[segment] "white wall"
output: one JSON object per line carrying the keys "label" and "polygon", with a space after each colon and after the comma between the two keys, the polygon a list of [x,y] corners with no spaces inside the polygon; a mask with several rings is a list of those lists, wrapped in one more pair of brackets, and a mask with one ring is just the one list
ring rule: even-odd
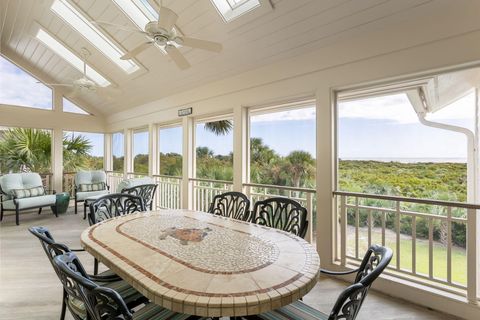
{"label": "white wall", "polygon": [[[317,246],[324,267],[336,267],[332,263],[332,192],[334,188],[334,145],[333,90],[382,81],[414,77],[451,68],[479,65],[480,57],[480,1],[462,1],[462,7],[456,6],[454,1],[442,0],[444,10],[434,14],[420,7],[413,14],[396,19],[390,28],[352,39],[347,39],[332,46],[316,50],[302,56],[269,65],[187,91],[106,117],[109,132],[154,123],[167,122],[177,118],[177,109],[186,106],[193,106],[193,117],[234,110],[245,107],[286,101],[301,97],[315,96],[317,100],[317,149],[318,239]],[[473,319],[479,316],[478,306],[467,305],[450,297],[433,296],[421,290],[384,280],[379,282],[377,287],[392,294],[450,313]],[[241,150],[242,146],[237,140],[234,150]]]}

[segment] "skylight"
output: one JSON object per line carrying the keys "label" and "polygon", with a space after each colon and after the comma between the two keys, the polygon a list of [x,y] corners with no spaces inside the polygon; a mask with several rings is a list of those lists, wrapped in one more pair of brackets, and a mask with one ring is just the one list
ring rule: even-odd
{"label": "skylight", "polygon": [[[41,29],[39,29],[37,33],[36,38],[42,42],[48,47],[78,70],[83,73],[84,62],[76,55],[48,33]],[[109,86],[111,83],[105,78],[87,64],[86,69],[86,74],[88,78],[89,78],[97,84],[103,87]]]}
{"label": "skylight", "polygon": [[224,20],[225,22],[229,22],[250,11],[260,6],[259,0],[211,0],[214,5]]}
{"label": "skylight", "polygon": [[73,28],[77,31],[86,39],[108,58],[128,74],[132,73],[139,69],[138,65],[131,60],[121,60],[120,57],[124,55],[124,52],[111,41],[94,25],[89,20],[85,15],[78,10],[66,0],[55,0],[50,8],[54,12]]}
{"label": "skylight", "polygon": [[140,30],[144,30],[145,26],[148,22],[158,20],[158,15],[154,9],[150,5],[147,0],[112,0],[130,19]]}

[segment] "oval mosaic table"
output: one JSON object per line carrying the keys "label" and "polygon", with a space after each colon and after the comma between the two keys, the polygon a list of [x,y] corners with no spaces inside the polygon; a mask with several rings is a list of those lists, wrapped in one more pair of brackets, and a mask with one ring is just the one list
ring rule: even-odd
{"label": "oval mosaic table", "polygon": [[88,228],[82,233],[81,241],[84,248],[155,303],[171,310],[192,315],[213,317],[254,315],[284,306],[301,298],[315,286],[319,275],[320,261],[316,250],[303,239],[282,231],[236,220],[205,213],[185,210],[161,210],[114,218]]}

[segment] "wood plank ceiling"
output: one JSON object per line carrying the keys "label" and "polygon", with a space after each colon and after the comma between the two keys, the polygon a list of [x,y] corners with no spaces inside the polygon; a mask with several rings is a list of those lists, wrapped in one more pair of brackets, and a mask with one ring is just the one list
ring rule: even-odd
{"label": "wood plank ceiling", "polygon": [[[14,61],[21,61],[36,70],[40,79],[52,79],[56,82],[69,82],[82,76],[78,71],[35,38],[35,29],[41,26],[79,54],[82,47],[88,48],[91,53],[89,64],[119,87],[122,92],[110,100],[92,93],[85,93],[77,98],[100,110],[106,115],[132,107],[213,81],[249,70],[278,60],[290,58],[309,51],[330,45],[338,41],[384,27],[413,15],[418,8],[432,5],[433,0],[273,0],[273,9],[252,20],[247,16],[256,12],[245,14],[233,23],[224,23],[209,0],[165,0],[164,5],[175,11],[180,16],[177,24],[186,35],[222,43],[224,48],[220,54],[196,49],[184,48],[180,49],[193,67],[183,71],[179,70],[168,57],[161,54],[159,50],[150,48],[138,55],[138,61],[147,71],[129,76],[99,52],[86,40],[50,10],[53,0],[1,0],[0,24],[2,53]],[[93,19],[135,27],[111,0],[71,0]],[[102,28],[126,50],[131,50],[144,41],[143,35],[108,28]]]}

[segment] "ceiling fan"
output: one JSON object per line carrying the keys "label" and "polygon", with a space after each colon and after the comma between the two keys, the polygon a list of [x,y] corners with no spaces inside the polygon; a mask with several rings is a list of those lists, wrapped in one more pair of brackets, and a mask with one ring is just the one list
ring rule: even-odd
{"label": "ceiling fan", "polygon": [[122,30],[144,34],[147,38],[147,42],[141,44],[121,57],[124,60],[131,59],[151,46],[158,46],[164,50],[172,59],[177,66],[182,70],[190,67],[190,64],[178,49],[179,46],[184,46],[206,50],[218,53],[222,51],[222,45],[219,43],[187,37],[179,34],[178,28],[175,24],[178,19],[178,15],[170,9],[159,4],[154,0],[154,2],[159,17],[157,21],[148,22],[145,26],[143,31],[102,21],[94,21],[96,24],[115,27]]}
{"label": "ceiling fan", "polygon": [[57,86],[72,87],[73,89],[66,95],[72,98],[83,92],[91,93],[95,93],[105,98],[112,99],[112,97],[110,94],[120,93],[121,91],[115,88],[107,88],[98,86],[95,82],[89,79],[86,74],[86,60],[90,53],[85,47],[81,48],[81,53],[83,60],[83,73],[82,77],[74,80],[70,83],[45,83],[46,85],[53,86]]}

